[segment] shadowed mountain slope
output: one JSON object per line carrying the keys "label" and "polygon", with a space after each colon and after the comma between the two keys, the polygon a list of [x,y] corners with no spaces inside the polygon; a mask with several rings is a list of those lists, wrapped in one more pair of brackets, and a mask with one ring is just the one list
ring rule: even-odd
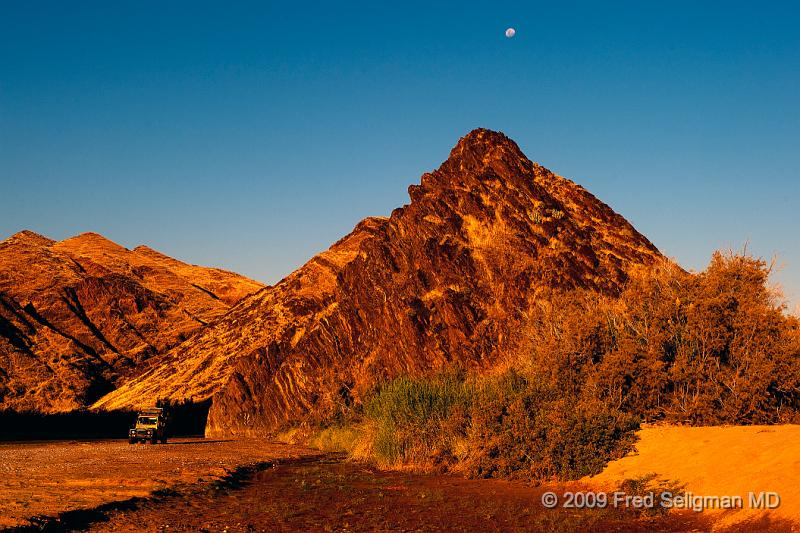
{"label": "shadowed mountain slope", "polygon": [[223,318],[158,360],[151,370],[96,403],[101,408],[128,407],[148,403],[160,396],[201,399],[213,397],[206,435],[264,435],[286,423],[328,416],[341,404],[355,401],[379,380],[407,373],[420,374],[457,362],[474,369],[488,368],[505,351],[513,348],[515,330],[542,288],[581,288],[618,293],[632,269],[661,259],[659,251],[623,218],[578,185],[528,160],[515,143],[500,133],[479,129],[462,138],[438,170],[423,175],[420,184],[409,187],[410,205],[394,210],[389,218],[366,218],[349,234],[276,285],[243,299]]}
{"label": "shadowed mountain slope", "polygon": [[96,234],[88,233],[57,242],[29,231],[23,231],[0,243],[0,409],[30,410],[48,413],[68,411],[90,404],[129,376],[136,374],[150,357],[162,353],[194,334],[198,329],[227,312],[231,305],[246,295],[262,288],[261,284],[230,272],[184,264],[145,247],[128,250]]}

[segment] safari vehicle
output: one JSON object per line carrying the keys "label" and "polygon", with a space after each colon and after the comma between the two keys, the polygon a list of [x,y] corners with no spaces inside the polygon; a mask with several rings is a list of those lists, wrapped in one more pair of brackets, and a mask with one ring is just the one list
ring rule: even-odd
{"label": "safari vehicle", "polygon": [[164,445],[167,441],[166,428],[167,416],[164,408],[153,408],[139,411],[135,426],[129,430],[129,443],[133,444],[140,441],[145,442],[149,441],[151,444],[155,444],[159,441]]}

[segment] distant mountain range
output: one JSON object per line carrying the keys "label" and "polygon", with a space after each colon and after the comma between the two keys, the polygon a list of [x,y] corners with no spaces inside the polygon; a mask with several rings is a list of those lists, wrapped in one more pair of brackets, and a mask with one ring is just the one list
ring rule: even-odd
{"label": "distant mountain range", "polygon": [[234,273],[182,263],[144,246],[129,250],[91,232],[58,242],[29,231],[22,231],[0,243],[0,409],[31,410],[46,413],[65,412],[90,405],[129,377],[140,373],[150,358],[166,352],[224,314],[241,298],[262,288],[261,284]]}

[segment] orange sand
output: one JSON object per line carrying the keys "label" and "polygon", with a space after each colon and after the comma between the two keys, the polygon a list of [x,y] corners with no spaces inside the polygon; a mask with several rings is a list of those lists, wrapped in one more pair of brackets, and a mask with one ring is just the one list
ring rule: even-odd
{"label": "orange sand", "polygon": [[[659,479],[678,481],[687,493],[704,496],[740,495],[744,500],[744,509],[737,511],[703,511],[720,514],[716,525],[720,527],[762,516],[766,513],[772,518],[800,523],[800,426],[796,425],[766,426],[692,427],[661,426],[645,427],[639,433],[640,439],[634,452],[619,460],[610,463],[602,473],[582,481],[605,487],[616,486],[625,479],[635,478],[655,472]],[[779,508],[769,511],[749,509],[748,492],[772,491],[780,494],[781,502]]]}

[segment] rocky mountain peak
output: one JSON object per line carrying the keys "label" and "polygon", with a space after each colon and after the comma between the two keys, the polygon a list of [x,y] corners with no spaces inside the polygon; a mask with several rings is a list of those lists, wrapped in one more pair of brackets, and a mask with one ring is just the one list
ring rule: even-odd
{"label": "rocky mountain peak", "polygon": [[0,242],[0,245],[5,244],[13,245],[14,244],[21,244],[45,247],[57,242],[33,231],[25,229],[16,233],[8,238]]}
{"label": "rocky mountain peak", "polygon": [[485,163],[490,161],[507,157],[526,158],[517,144],[503,133],[483,128],[476,128],[460,139],[451,151],[449,160],[462,160],[471,159]]}
{"label": "rocky mountain peak", "polygon": [[447,174],[457,174],[467,178],[477,174],[480,178],[490,176],[505,180],[513,179],[526,170],[530,170],[534,165],[524,154],[515,142],[502,133],[482,128],[472,131],[460,139],[450,153],[449,158],[439,167],[439,172]]}
{"label": "rocky mountain peak", "polygon": [[[544,170],[526,157],[515,142],[502,133],[480,128],[472,131],[460,139],[439,168],[422,176],[420,184],[409,186],[409,196],[419,211],[432,210],[440,212],[438,216],[448,209],[460,214],[465,208],[470,210],[470,216],[481,218],[497,216],[496,207],[501,207],[505,210],[526,211],[534,204],[541,204],[551,208],[555,205],[552,197],[537,183],[536,176]],[[476,204],[474,209],[466,204]]]}
{"label": "rocky mountain peak", "polygon": [[109,239],[104,236],[94,232],[85,232],[69,238],[68,238],[57,243],[57,248],[79,252],[85,252],[89,253],[93,252],[102,251],[114,253],[124,253],[128,251],[126,248]]}

